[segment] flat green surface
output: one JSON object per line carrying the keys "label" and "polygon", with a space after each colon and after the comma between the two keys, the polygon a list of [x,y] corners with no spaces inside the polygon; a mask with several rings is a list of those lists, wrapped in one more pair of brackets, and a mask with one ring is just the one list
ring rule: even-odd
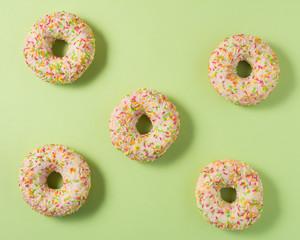
{"label": "flat green surface", "polygon": [[[109,239],[142,240],[181,239],[295,239],[299,234],[299,167],[300,77],[299,56],[300,52],[299,1],[253,1],[148,0],[138,1],[131,0],[36,1],[2,1],[0,18],[1,42],[0,46],[1,60],[1,116],[0,120],[1,146],[0,157],[1,161],[0,240],[18,239]],[[86,158],[92,172],[92,188],[86,204],[76,214],[62,218],[47,218],[35,212],[23,201],[17,185],[18,170],[25,156],[35,148],[49,143],[64,144],[74,149]],[[25,35],[36,21],[47,13],[63,10],[75,13],[92,27],[96,38],[96,51],[95,60],[85,74],[74,84],[63,86],[52,85],[41,81],[26,66],[22,53]],[[129,160],[112,146],[108,129],[108,120],[113,109],[128,92],[145,87],[159,90],[173,101],[181,115],[181,132],[178,139],[164,156],[152,164],[144,164]],[[253,107],[241,107],[228,103],[215,92],[208,79],[207,70],[209,57],[214,48],[226,37],[238,33],[257,35],[268,42],[278,56],[281,72],[279,84],[265,102]],[[199,214],[194,196],[195,184],[201,170],[212,161],[224,158],[238,159],[247,163],[259,173],[264,187],[264,210],[258,222],[247,230],[236,232],[220,230],[208,224]]]}

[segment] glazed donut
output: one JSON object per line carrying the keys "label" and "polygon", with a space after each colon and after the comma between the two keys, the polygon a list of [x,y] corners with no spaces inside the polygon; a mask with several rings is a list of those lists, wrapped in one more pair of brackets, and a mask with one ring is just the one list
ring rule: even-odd
{"label": "glazed donut", "polygon": [[[133,160],[145,162],[153,161],[163,155],[170,146],[176,139],[179,133],[180,123],[179,115],[173,103],[162,94],[154,90],[146,89],[139,89],[127,95],[113,111],[109,123],[112,142],[115,147],[128,157]],[[136,128],[136,124],[142,115],[146,115],[152,122],[153,128],[148,134],[141,135]]]}
{"label": "glazed donut", "polygon": [[[274,52],[265,41],[257,37],[243,34],[240,34],[224,39],[211,55],[209,62],[209,68],[208,75],[211,82],[216,91],[223,97],[233,103],[240,105],[254,105],[264,100],[272,91],[277,84],[279,79],[280,70],[277,58]],[[251,75],[246,78],[239,77],[237,74],[237,66],[240,61],[247,61],[252,67]]]}
{"label": "glazed donut", "polygon": [[[25,39],[25,43],[23,52],[25,57],[25,61],[29,67],[38,77],[47,82],[61,84],[72,83],[84,73],[91,63],[94,57],[95,51],[95,40],[91,28],[78,17],[74,14],[63,12],[55,12],[55,13],[47,15],[38,21],[31,29]],[[62,57],[55,56],[52,52],[52,47],[56,39],[67,41],[68,45],[68,49],[66,55]]]}
{"label": "glazed donut", "polygon": [[[23,198],[32,208],[34,210],[44,215],[57,217],[71,214],[78,210],[83,205],[87,198],[91,184],[91,174],[88,166],[83,157],[79,155],[69,148],[61,145],[50,144],[43,147],[38,148],[29,154],[25,159],[19,173],[19,185]],[[47,186],[47,178],[51,172],[57,172],[61,174],[63,179],[63,187],[59,189],[52,189]]]}
{"label": "glazed donut", "polygon": [[[195,192],[197,201],[197,205],[200,210],[201,215],[211,224],[221,229],[234,230],[241,230],[248,227],[257,221],[261,214],[263,205],[263,189],[261,181],[258,175],[251,167],[244,163],[236,160],[226,159],[216,161],[210,164],[202,170],[198,179]],[[234,188],[236,191],[236,200],[230,204],[221,198],[220,190],[223,188]]]}

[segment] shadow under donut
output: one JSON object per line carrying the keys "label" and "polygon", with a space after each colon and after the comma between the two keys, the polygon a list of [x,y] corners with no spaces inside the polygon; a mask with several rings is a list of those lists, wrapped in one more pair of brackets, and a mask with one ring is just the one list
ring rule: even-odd
{"label": "shadow under donut", "polygon": [[258,173],[263,185],[263,210],[261,215],[259,219],[251,226],[244,230],[238,231],[225,231],[232,234],[236,234],[253,236],[253,234],[260,234],[272,229],[272,227],[274,227],[275,222],[278,220],[280,213],[279,198],[278,191],[273,183],[270,178],[260,171]]}
{"label": "shadow under donut", "polygon": [[194,125],[192,119],[184,107],[183,107],[175,101],[171,100],[174,104],[180,116],[180,125],[179,134],[176,140],[175,141],[164,154],[164,155],[156,160],[152,163],[148,164],[151,165],[158,165],[160,166],[169,164],[180,158],[189,148],[193,140],[194,136]]}
{"label": "shadow under donut", "polygon": [[65,216],[60,218],[54,218],[56,219],[66,221],[70,220],[72,221],[76,221],[80,218],[85,218],[90,216],[98,211],[100,206],[104,199],[105,195],[105,183],[102,175],[98,167],[88,158],[86,158],[89,167],[91,172],[91,186],[89,194],[86,201],[78,211],[70,215]]}
{"label": "shadow under donut", "polygon": [[281,104],[288,99],[295,87],[295,79],[294,72],[292,67],[291,62],[289,59],[281,49],[276,46],[275,47],[272,43],[271,47],[274,51],[278,59],[279,63],[280,73],[279,77],[279,81],[277,85],[272,92],[265,100],[258,104],[251,106],[250,107],[250,108],[255,107],[256,109],[260,109],[265,110],[268,108],[275,107],[280,104]]}
{"label": "shadow under donut", "polygon": [[88,68],[82,75],[80,78],[79,78],[74,82],[70,84],[65,84],[69,87],[81,87],[86,85],[96,78],[104,69],[106,65],[107,61],[107,57],[108,47],[107,42],[104,37],[102,33],[93,25],[89,23],[84,20],[91,28],[94,34],[95,40],[95,47],[96,49],[93,61],[92,62]]}

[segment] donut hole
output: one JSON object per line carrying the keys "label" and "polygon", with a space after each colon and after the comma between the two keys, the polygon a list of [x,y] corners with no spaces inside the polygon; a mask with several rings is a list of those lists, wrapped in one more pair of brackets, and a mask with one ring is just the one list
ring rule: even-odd
{"label": "donut hole", "polygon": [[137,131],[142,135],[149,133],[152,129],[153,127],[151,120],[149,119],[147,115],[142,115],[139,119],[136,125]]}
{"label": "donut hole", "polygon": [[47,184],[49,188],[54,189],[58,189],[62,188],[63,184],[63,179],[61,174],[57,172],[52,172],[52,174],[51,172],[47,178]]}
{"label": "donut hole", "polygon": [[242,78],[246,78],[250,76],[252,71],[252,67],[251,66],[247,61],[243,60],[244,61],[240,61],[237,66],[237,75]]}
{"label": "donut hole", "polygon": [[56,40],[55,41],[52,46],[52,51],[53,55],[55,55],[57,57],[64,57],[66,55],[68,47],[68,43],[67,42],[63,40],[58,39]]}
{"label": "donut hole", "polygon": [[229,203],[231,203],[235,201],[236,199],[236,190],[233,188],[222,188],[221,191],[221,198],[225,201]]}

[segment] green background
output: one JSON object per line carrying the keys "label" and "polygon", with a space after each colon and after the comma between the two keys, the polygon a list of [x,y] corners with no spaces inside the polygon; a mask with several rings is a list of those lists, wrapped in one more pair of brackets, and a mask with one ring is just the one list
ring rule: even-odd
{"label": "green background", "polygon": [[[1,139],[1,158],[0,239],[141,239],[146,240],[159,239],[295,239],[299,234],[299,167],[300,77],[299,56],[300,52],[299,1],[246,1],[138,0],[31,1],[10,1],[2,2],[0,19],[1,39],[0,49],[1,57],[1,85],[0,89],[1,115],[0,121]],[[22,199],[17,182],[19,169],[25,156],[35,148],[50,143],[65,144],[85,157],[92,171],[92,188],[86,204],[75,214],[62,218],[47,218],[32,210]],[[75,13],[92,27],[96,38],[96,58],[85,74],[74,84],[61,86],[48,84],[37,78],[26,66],[22,52],[25,37],[34,23],[45,14],[61,10]],[[129,160],[112,146],[109,135],[108,122],[112,111],[127,93],[143,87],[155,89],[162,92],[173,101],[181,115],[181,127],[179,137],[166,154],[154,163],[144,164]],[[210,54],[224,38],[239,33],[244,33],[258,36],[267,41],[274,50],[279,60],[281,72],[279,83],[273,92],[263,103],[249,107],[240,107],[227,102],[215,92],[208,79],[207,73]],[[199,214],[193,193],[200,171],[213,160],[231,158],[246,162],[260,174],[264,188],[264,210],[258,222],[246,230],[231,232],[217,229],[206,222]]]}

